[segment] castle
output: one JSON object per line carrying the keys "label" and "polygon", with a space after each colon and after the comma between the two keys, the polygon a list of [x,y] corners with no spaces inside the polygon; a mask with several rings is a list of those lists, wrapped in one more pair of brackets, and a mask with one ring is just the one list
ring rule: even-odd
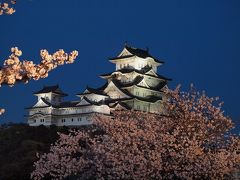
{"label": "castle", "polygon": [[161,75],[157,74],[157,68],[165,62],[158,60],[149,54],[148,50],[139,49],[125,45],[120,54],[116,57],[108,59],[110,62],[116,65],[115,71],[107,74],[100,75],[100,77],[106,80],[106,82],[102,87],[95,89],[88,86],[83,93],[77,94],[80,100],[67,102],[62,99],[68,95],[62,91],[59,86],[44,86],[41,90],[34,93],[38,99],[36,104],[32,107],[26,108],[29,112],[27,117],[29,126],[36,126],[43,125],[47,126],[51,125],[62,126],[74,126],[87,125],[91,124],[91,116],[94,114],[100,114],[111,115],[111,112],[115,110],[120,110],[131,109],[153,113],[157,113],[161,114],[163,110],[162,103],[165,99],[164,90],[167,84],[171,79],[165,77]]}

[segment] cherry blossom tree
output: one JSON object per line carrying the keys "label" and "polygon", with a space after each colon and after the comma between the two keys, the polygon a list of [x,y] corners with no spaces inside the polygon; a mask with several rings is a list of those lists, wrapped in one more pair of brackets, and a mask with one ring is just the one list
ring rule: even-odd
{"label": "cherry blossom tree", "polygon": [[15,9],[11,7],[10,6],[9,4],[13,5],[16,4],[16,0],[11,0],[8,2],[6,1],[1,3],[0,1],[0,15],[6,14],[9,15],[13,14],[15,11]]}
{"label": "cherry blossom tree", "polygon": [[[30,80],[32,79],[37,80],[41,78],[45,78],[47,77],[49,72],[57,67],[57,66],[65,64],[73,63],[76,58],[78,55],[78,51],[75,50],[69,53],[69,54],[65,52],[61,49],[50,55],[48,51],[44,49],[40,51],[41,60],[39,64],[36,64],[32,61],[26,60],[22,61],[18,58],[22,55],[22,51],[17,48],[19,47],[14,47],[12,48],[11,49],[11,55],[5,60],[3,65],[0,69],[0,86],[3,85],[8,85],[12,86],[17,82],[22,82],[26,83]],[[10,15],[14,13],[15,11],[14,9],[9,7],[9,4],[15,4],[17,0],[11,0],[10,3],[4,2],[5,3],[0,3],[0,15],[6,14]],[[0,109],[0,115],[6,111],[4,109]]]}
{"label": "cherry blossom tree", "polygon": [[49,178],[62,179],[73,176],[79,179],[89,179],[93,178],[102,179],[217,179],[232,178],[232,173],[240,168],[240,138],[229,133],[233,126],[231,119],[225,116],[221,109],[222,105],[217,98],[210,98],[203,93],[196,92],[193,87],[188,93],[180,92],[179,87],[174,90],[167,90],[168,100],[164,102],[165,114],[163,115],[152,114],[138,111],[115,111],[113,118],[102,115],[93,116],[93,125],[82,130],[70,130],[69,134],[59,134],[60,138],[56,143],[51,146],[49,153],[38,155],[39,160],[34,163],[35,170],[31,173],[31,178],[36,179]]}

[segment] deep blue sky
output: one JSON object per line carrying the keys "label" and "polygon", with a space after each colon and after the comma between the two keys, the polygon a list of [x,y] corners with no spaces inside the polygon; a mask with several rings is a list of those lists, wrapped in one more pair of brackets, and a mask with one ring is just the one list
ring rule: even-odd
{"label": "deep blue sky", "polygon": [[190,83],[194,83],[197,89],[206,91],[209,96],[219,96],[225,103],[224,108],[227,114],[236,120],[240,118],[239,106],[240,98],[240,70],[240,0],[151,0],[146,1],[134,0],[33,0],[19,0],[16,6],[17,12],[12,16],[0,16],[0,58],[2,62],[9,55],[11,47],[16,46],[23,50],[23,59],[29,59],[38,62],[39,58],[39,50],[45,48],[52,52],[61,48],[67,51],[75,49],[79,51],[79,57],[75,64],[63,66],[51,72],[49,78],[38,81],[32,81],[26,85],[19,85],[12,87],[0,87],[0,105],[8,110],[0,118],[1,122],[13,121],[18,122],[25,121],[23,117],[25,113],[24,107],[32,106],[36,99],[31,93],[38,90],[44,85],[51,85],[58,84],[70,95],[67,99],[77,99],[75,94],[82,91],[88,85],[97,87],[105,83],[97,75],[114,71],[114,65],[108,62],[107,58],[115,56],[120,52],[125,41],[136,47],[143,48],[149,47],[151,54],[157,58],[163,59],[166,63],[160,68],[158,72],[173,79],[169,87],[175,87],[180,82],[185,90]]}

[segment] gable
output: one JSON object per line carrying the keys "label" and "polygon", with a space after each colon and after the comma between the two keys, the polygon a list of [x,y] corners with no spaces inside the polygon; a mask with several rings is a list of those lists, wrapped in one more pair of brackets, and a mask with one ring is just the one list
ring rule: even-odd
{"label": "gable", "polygon": [[149,88],[148,84],[146,83],[144,79],[142,81],[137,84],[138,85]]}
{"label": "gable", "polygon": [[88,89],[87,89],[82,93],[90,93]]}
{"label": "gable", "polygon": [[152,69],[150,70],[146,73],[144,74],[149,75],[157,76],[157,75]]}
{"label": "gable", "polygon": [[122,98],[128,98],[130,97],[126,94],[120,89],[111,81],[108,85],[104,90],[105,93],[113,99]]}
{"label": "gable", "polygon": [[45,103],[40,97],[39,101],[32,107],[40,107],[49,106],[49,104]]}
{"label": "gable", "polygon": [[89,105],[91,103],[87,102],[84,98],[77,104],[77,106],[80,105]]}
{"label": "gable", "polygon": [[126,110],[126,108],[118,103],[114,109],[117,110]]}
{"label": "gable", "polygon": [[119,53],[118,57],[125,56],[132,55],[125,47],[120,54]]}

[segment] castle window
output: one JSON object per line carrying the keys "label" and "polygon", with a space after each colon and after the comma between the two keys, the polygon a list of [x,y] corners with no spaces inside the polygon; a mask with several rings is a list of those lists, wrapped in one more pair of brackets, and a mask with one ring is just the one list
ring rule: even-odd
{"label": "castle window", "polygon": [[144,106],[144,111],[147,111],[147,106]]}
{"label": "castle window", "polygon": [[139,92],[137,90],[136,95],[139,95]]}
{"label": "castle window", "polygon": [[81,121],[82,119],[83,118],[78,118],[78,121]]}
{"label": "castle window", "polygon": [[140,110],[140,105],[137,105],[137,110]]}
{"label": "castle window", "polygon": [[74,121],[73,117],[72,119],[72,123]]}
{"label": "castle window", "polygon": [[62,122],[65,122],[65,119],[62,119]]}

